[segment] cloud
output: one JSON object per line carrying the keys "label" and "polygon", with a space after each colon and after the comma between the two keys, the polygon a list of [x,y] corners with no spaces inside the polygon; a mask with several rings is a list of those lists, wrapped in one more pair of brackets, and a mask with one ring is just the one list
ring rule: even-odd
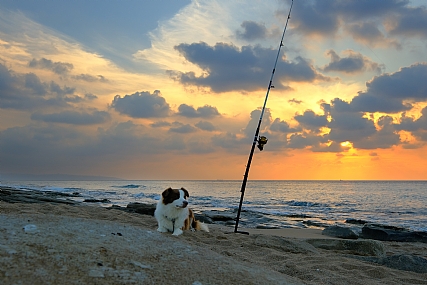
{"label": "cloud", "polygon": [[159,90],[155,90],[152,95],[147,91],[137,92],[131,95],[126,95],[122,98],[120,95],[116,95],[113,100],[111,106],[114,109],[118,112],[129,116],[135,118],[167,117],[170,113],[170,109],[169,105],[164,98],[160,96],[161,94]]}
{"label": "cloud", "polygon": [[188,124],[183,124],[179,122],[174,122],[169,130],[169,132],[171,132],[185,134],[196,132],[197,130],[196,128]]}
{"label": "cloud", "polygon": [[89,74],[81,74],[79,75],[75,75],[71,77],[77,80],[81,80],[89,82],[108,82],[108,79],[101,75],[94,76]]}
{"label": "cloud", "polygon": [[48,88],[47,84],[42,83],[38,76],[33,73],[28,73],[24,75],[24,79],[25,81],[24,86],[29,89],[33,91],[33,94],[42,96],[47,94]]}
{"label": "cloud", "polygon": [[398,36],[416,36],[427,37],[427,31],[425,28],[427,25],[427,11],[425,7],[410,7],[410,1],[404,0],[376,1],[370,1],[334,0],[325,2],[321,1],[304,1],[298,4],[298,9],[293,9],[293,15],[291,23],[297,32],[307,35],[318,35],[330,37],[341,36],[343,32],[348,32],[355,40],[365,44],[385,46],[393,46],[399,50],[402,46],[395,40],[389,37]]}
{"label": "cloud", "polygon": [[321,128],[327,126],[328,124],[327,116],[325,115],[319,115],[315,114],[312,110],[307,110],[302,114],[304,115],[296,115],[295,114],[294,119],[300,123],[300,125],[307,129],[315,131],[317,131]]}
{"label": "cloud", "polygon": [[299,100],[295,98],[288,100],[289,103],[299,104],[298,105],[302,103],[304,101],[300,100]]}
{"label": "cloud", "polygon": [[385,34],[380,30],[378,23],[374,22],[360,22],[358,23],[350,24],[346,27],[346,31],[347,31],[352,35],[355,40],[363,44],[366,44],[372,46],[376,46],[387,47],[392,46],[399,50],[403,48],[398,41],[391,39],[387,38]]}
{"label": "cloud", "polygon": [[358,73],[366,71],[373,71],[377,73],[381,73],[381,66],[378,64],[372,61],[368,58],[359,53],[349,50],[344,51],[343,54],[347,56],[342,58],[333,50],[329,50],[327,53],[331,58],[331,62],[322,68],[323,71],[326,72],[336,71],[345,73],[350,74]]}
{"label": "cloud", "polygon": [[239,31],[236,31],[236,35],[238,39],[239,38],[249,41],[255,40],[262,39],[266,38],[268,34],[268,31],[264,24],[259,23],[252,21],[244,21],[241,25],[244,31],[243,32]]}
{"label": "cloud", "polygon": [[193,107],[186,104],[181,104],[178,108],[178,112],[177,114],[185,117],[192,118],[200,118],[198,117],[208,118],[217,116],[221,116],[220,115],[216,107],[211,107],[213,106],[206,105],[202,107],[198,107],[197,110]]}
{"label": "cloud", "polygon": [[400,13],[394,14],[388,22],[389,33],[393,35],[401,35],[406,37],[411,36],[419,36],[427,39],[427,11],[426,7],[422,6],[417,8],[407,7],[402,9]]}
{"label": "cloud", "polygon": [[400,137],[396,131],[392,123],[392,118],[389,116],[383,116],[378,120],[378,124],[380,129],[370,136],[360,140],[356,140],[352,141],[354,147],[364,149],[376,149],[380,148],[384,149],[392,147],[392,146],[400,144]]}
{"label": "cloud", "polygon": [[407,117],[405,113],[403,113],[399,121],[399,124],[395,124],[395,128],[399,130],[403,130],[407,131],[414,132],[421,130],[426,130],[427,132],[427,107],[426,107],[421,110],[421,115],[418,119],[414,119],[413,117]]}
{"label": "cloud", "polygon": [[291,128],[289,124],[285,121],[281,120],[278,118],[276,118],[271,125],[270,124],[269,130],[273,132],[277,132],[286,134],[294,132],[300,131],[303,129],[299,129]]}
{"label": "cloud", "polygon": [[194,125],[196,126],[196,127],[202,130],[212,132],[210,131],[215,131],[216,129],[214,125],[210,122],[206,121],[200,121]]}
{"label": "cloud", "polygon": [[40,60],[33,59],[28,63],[29,67],[50,70],[57,74],[62,75],[68,74],[74,67],[73,64],[69,63],[58,62],[54,62],[51,60],[44,58],[38,59]]}
{"label": "cloud", "polygon": [[[193,72],[168,71],[169,75],[174,79],[185,85],[187,84],[211,88],[212,92],[243,91],[251,91],[265,89],[266,83],[272,67],[272,60],[277,56],[277,51],[259,46],[244,46],[240,49],[232,44],[221,43],[217,43],[213,47],[203,42],[190,44],[182,44],[175,46],[175,49],[190,62],[198,66],[204,71],[202,75],[198,76]],[[294,61],[289,61],[283,58],[278,63],[275,74],[277,79],[274,83],[275,88],[288,88],[280,81],[310,82],[317,80],[329,80],[317,72],[310,62],[300,57],[296,57]]]}
{"label": "cloud", "polygon": [[411,105],[405,102],[409,100],[413,102],[427,102],[427,78],[427,63],[419,63],[409,67],[405,67],[394,73],[386,74],[376,77],[365,85],[367,86],[367,92],[361,92],[351,100],[351,106],[355,111],[368,112],[378,112],[393,113],[401,111],[405,111],[411,109]]}
{"label": "cloud", "polygon": [[10,70],[0,63],[0,108],[22,110],[32,110],[40,108],[55,107],[66,107],[67,105],[66,96],[74,93],[75,89],[68,87],[63,88],[53,81],[49,83],[42,82],[38,76],[33,73],[21,74]]}
{"label": "cloud", "polygon": [[36,113],[32,114],[31,117],[32,120],[41,121],[51,123],[57,123],[77,125],[88,125],[104,123],[110,119],[110,115],[104,111],[97,111],[95,110],[90,113],[86,112],[69,111],[65,111],[61,112],[48,114]]}

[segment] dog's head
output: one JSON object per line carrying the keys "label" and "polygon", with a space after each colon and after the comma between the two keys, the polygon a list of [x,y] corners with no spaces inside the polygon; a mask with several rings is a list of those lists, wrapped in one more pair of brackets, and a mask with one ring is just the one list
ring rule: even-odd
{"label": "dog's head", "polygon": [[188,192],[185,188],[177,189],[167,188],[169,189],[164,190],[162,194],[162,203],[166,205],[171,204],[176,207],[179,208],[183,208],[187,207],[188,204],[187,197],[189,197],[189,193]]}

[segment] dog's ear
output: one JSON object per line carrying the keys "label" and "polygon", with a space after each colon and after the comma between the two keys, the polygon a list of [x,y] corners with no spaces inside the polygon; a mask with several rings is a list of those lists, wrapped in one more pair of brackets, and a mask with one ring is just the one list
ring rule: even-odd
{"label": "dog's ear", "polygon": [[168,197],[172,190],[172,188],[170,187],[168,188],[162,192],[162,197],[164,198]]}
{"label": "dog's ear", "polygon": [[189,197],[189,192],[183,187],[180,189],[183,190],[185,194],[184,196],[185,198]]}

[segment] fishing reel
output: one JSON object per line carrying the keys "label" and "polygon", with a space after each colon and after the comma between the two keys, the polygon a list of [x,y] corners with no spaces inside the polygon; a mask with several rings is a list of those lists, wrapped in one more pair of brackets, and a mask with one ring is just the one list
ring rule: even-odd
{"label": "fishing reel", "polygon": [[267,144],[268,140],[265,136],[259,136],[258,141],[257,139],[258,144],[257,146],[260,151],[262,151],[264,147],[265,144]]}

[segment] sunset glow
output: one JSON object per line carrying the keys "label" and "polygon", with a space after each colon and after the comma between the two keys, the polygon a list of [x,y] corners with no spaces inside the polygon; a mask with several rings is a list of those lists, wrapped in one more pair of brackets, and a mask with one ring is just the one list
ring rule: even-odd
{"label": "sunset glow", "polygon": [[[130,179],[241,179],[243,174],[271,74],[275,57],[291,1],[254,1],[250,6],[241,1],[205,0],[115,1],[98,3],[58,0],[55,5],[34,1],[1,1],[0,6],[0,178],[10,175],[64,174],[104,176]],[[355,179],[427,180],[427,9],[423,1],[300,1],[296,0],[275,74],[274,87],[270,93],[260,133],[269,139],[262,152],[256,151],[250,173],[250,179],[328,180]]]}

